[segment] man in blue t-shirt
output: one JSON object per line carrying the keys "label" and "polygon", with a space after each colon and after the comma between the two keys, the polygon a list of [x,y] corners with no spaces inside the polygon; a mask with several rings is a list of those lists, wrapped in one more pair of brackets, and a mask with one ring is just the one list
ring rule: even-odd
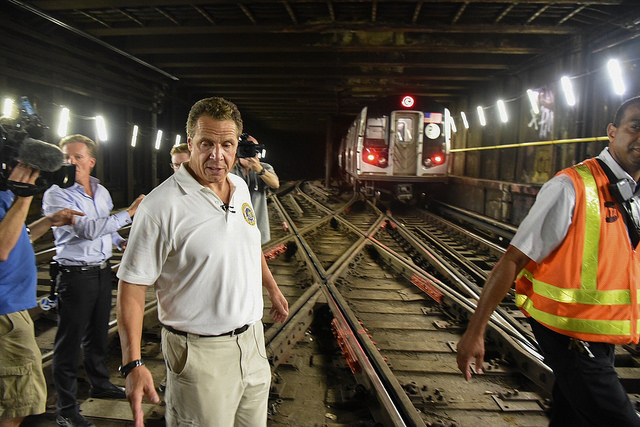
{"label": "man in blue t-shirt", "polygon": [[[80,212],[68,209],[61,210],[38,220],[26,227],[25,222],[33,196],[24,197],[16,196],[9,190],[2,190],[0,194],[0,387],[3,391],[0,401],[0,426],[18,426],[26,416],[45,412],[46,399],[46,382],[42,371],[41,354],[35,339],[33,323],[27,310],[36,305],[36,295],[37,273],[34,253],[31,242],[44,234],[50,227],[70,224],[74,215],[84,215]],[[34,185],[40,171],[19,163],[11,172],[7,180]]]}

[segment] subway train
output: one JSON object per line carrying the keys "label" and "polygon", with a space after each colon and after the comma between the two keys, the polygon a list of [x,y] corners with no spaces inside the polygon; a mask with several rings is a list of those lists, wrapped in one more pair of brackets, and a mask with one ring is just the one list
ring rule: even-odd
{"label": "subway train", "polygon": [[341,140],[338,161],[342,180],[366,193],[386,192],[403,201],[412,200],[415,183],[446,181],[449,164],[449,155],[451,130],[450,125],[451,120],[449,111],[441,105],[429,98],[409,95],[387,97],[364,107],[348,129],[347,133]]}

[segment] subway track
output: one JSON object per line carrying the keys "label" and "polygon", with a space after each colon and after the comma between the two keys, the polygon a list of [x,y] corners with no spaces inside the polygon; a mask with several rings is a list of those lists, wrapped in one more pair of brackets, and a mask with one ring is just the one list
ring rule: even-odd
{"label": "subway track", "polygon": [[[488,329],[485,372],[466,383],[457,369],[455,347],[474,308],[485,277],[503,252],[512,230],[491,222],[483,229],[482,218],[440,208],[435,213],[413,208],[388,209],[357,194],[340,194],[311,181],[288,186],[268,200],[272,239],[263,248],[271,270],[290,306],[290,317],[284,325],[270,323],[270,302],[265,294],[264,322],[267,351],[272,367],[272,387],[269,408],[269,426],[480,426],[531,426],[548,424],[545,414],[552,378],[550,370],[543,364],[530,330],[509,296],[493,317]],[[127,401],[89,399],[87,382],[81,380],[79,394],[83,414],[100,426],[129,425],[131,417]],[[149,290],[142,353],[157,385],[165,378],[153,290]],[[633,400],[637,399],[639,371],[635,349],[617,348],[618,371]],[[33,315],[47,373],[55,328],[55,312],[36,309]],[[50,292],[45,242],[39,249],[39,298]],[[115,384],[123,385],[123,380],[116,375],[120,357],[115,318],[110,329],[113,338],[109,362]],[[147,425],[163,425],[164,406],[145,404]],[[50,387],[48,413],[28,420],[29,425],[51,425],[54,409],[54,389]]]}

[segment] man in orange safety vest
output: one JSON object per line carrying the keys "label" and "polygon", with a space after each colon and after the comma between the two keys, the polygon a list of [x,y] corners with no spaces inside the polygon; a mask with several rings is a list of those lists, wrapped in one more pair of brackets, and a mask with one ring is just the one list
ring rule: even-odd
{"label": "man in orange safety vest", "polygon": [[476,371],[481,373],[485,350],[484,335],[490,316],[516,280],[516,303],[528,318],[545,360],[554,373],[555,380],[552,394],[551,425],[563,426],[604,425],[640,426],[640,420],[617,376],[614,365],[615,344],[638,343],[640,315],[638,296],[640,263],[636,250],[640,236],[640,190],[636,183],[640,180],[640,96],[622,102],[607,130],[609,145],[596,157],[561,171],[542,187],[528,215],[522,222],[509,247],[488,278],[467,329],[457,347],[457,364],[467,380],[471,378],[471,362],[475,359]]}

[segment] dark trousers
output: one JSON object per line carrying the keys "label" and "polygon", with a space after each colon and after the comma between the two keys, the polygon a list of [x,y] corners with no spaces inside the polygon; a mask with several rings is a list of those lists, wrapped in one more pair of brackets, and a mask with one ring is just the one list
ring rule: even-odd
{"label": "dark trousers", "polygon": [[555,381],[552,392],[552,404],[549,425],[554,427],[581,426],[640,426],[640,421],[618,377],[614,366],[615,346],[611,344],[592,342],[588,342],[588,349],[594,357],[591,357],[581,344],[564,335],[556,333],[530,318],[531,327],[542,350],[545,361],[554,372]]}
{"label": "dark trousers", "polygon": [[57,278],[58,296],[58,327],[55,339],[52,372],[57,394],[57,413],[68,414],[78,411],[76,398],[77,394],[77,373],[81,351],[82,351],[85,370],[92,387],[99,389],[107,388],[110,383],[106,360],[108,341],[108,325],[110,317],[112,294],[112,270],[108,267],[90,271],[60,272]]}

